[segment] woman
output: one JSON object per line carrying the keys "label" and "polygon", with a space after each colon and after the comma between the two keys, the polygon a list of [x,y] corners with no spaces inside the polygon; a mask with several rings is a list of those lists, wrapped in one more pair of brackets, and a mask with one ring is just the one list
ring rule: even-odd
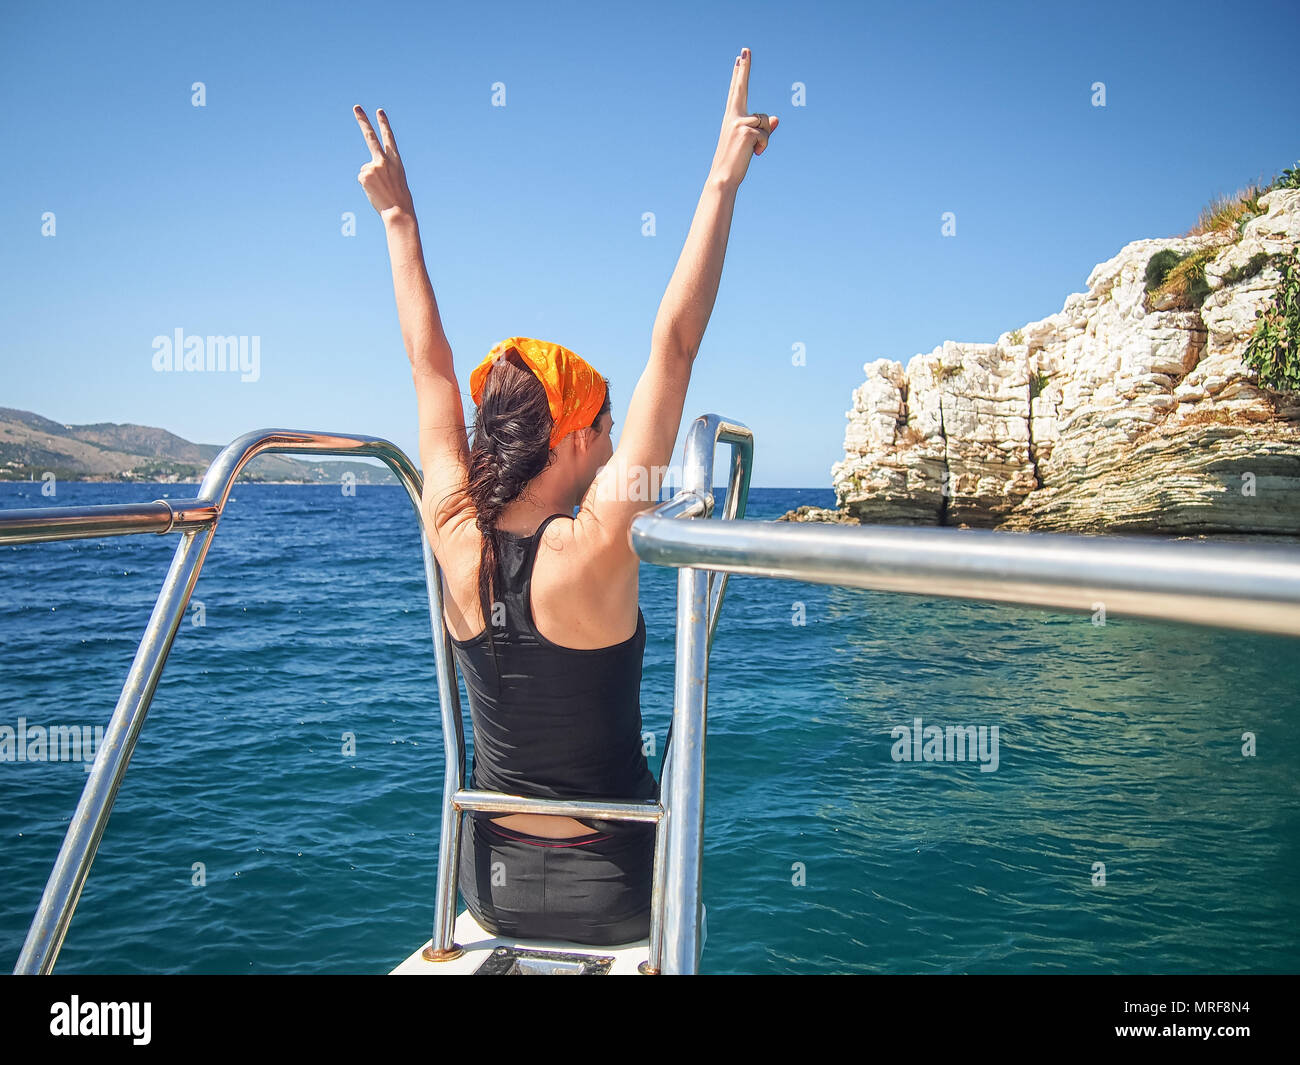
{"label": "woman", "polygon": [[[461,394],[426,268],[405,171],[385,112],[377,112],[382,143],[359,105],[354,111],[372,155],[358,178],[385,225],[400,323],[417,393],[425,527],[444,577],[445,620],[469,695],[475,747],[472,787],[541,797],[615,799],[656,798],[659,790],[642,752],[639,689],[646,628],[638,603],[639,560],[630,543],[630,521],[655,503],[634,487],[671,461],[691,372],[717,293],[735,199],[753,154],[762,154],[778,118],[746,113],[750,55],[745,48],[733,68],[720,139],[687,239],[655,320],[648,363],[632,397],[618,449],[613,448],[608,382],[580,357],[556,344],[515,336],[496,345],[470,376],[476,410],[473,447],[468,444]],[[462,847],[460,890],[481,926],[503,937],[608,945],[634,941],[648,934],[654,830],[651,825],[590,821],[550,815],[471,815]]]}

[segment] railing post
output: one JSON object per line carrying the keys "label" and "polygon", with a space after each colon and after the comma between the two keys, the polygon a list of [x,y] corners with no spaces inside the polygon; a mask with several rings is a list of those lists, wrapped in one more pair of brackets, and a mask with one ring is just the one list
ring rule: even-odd
{"label": "railing post", "polygon": [[[704,814],[705,751],[707,716],[708,661],[729,574],[684,567],[679,574],[677,603],[676,658],[672,737],[659,777],[663,816],[657,838],[647,971],[671,974],[695,974],[699,968]],[[717,445],[722,442],[733,444],[723,521],[744,517],[752,468],[753,434],[742,424],[711,413],[694,419],[685,442],[682,489],[674,497],[633,522],[631,537],[635,550],[645,533],[636,526],[669,521],[708,521],[714,509],[712,486]]]}
{"label": "railing post", "polygon": [[99,749],[15,967],[14,974],[50,974],[59,953],[155,691],[173,641],[215,531],[216,521],[201,530],[183,533]]}
{"label": "railing post", "polygon": [[673,747],[668,768],[672,811],[667,815],[665,945],[662,971],[668,974],[694,974],[698,971],[703,842],[709,605],[708,574],[703,569],[683,568],[679,573],[673,732]]}
{"label": "railing post", "polygon": [[666,751],[660,774],[660,803],[663,813],[657,826],[652,871],[651,916],[648,939],[648,955],[644,971],[648,974],[659,975],[663,970],[665,901],[667,897],[667,842],[671,813],[670,781],[671,749]]}
{"label": "railing post", "polygon": [[[444,749],[444,777],[438,858],[435,921],[430,947],[422,955],[429,961],[446,961],[462,955],[463,950],[453,941],[460,865],[462,815],[453,798],[465,785],[465,752],[463,722],[449,633],[443,620],[441,581],[436,575],[429,583],[429,601],[435,654]],[[422,536],[427,571],[439,573],[427,537]]]}

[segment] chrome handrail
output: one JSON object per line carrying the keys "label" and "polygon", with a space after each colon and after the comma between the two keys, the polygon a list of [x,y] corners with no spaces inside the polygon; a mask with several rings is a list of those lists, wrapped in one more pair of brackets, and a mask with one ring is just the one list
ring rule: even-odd
{"label": "chrome handrail", "polygon": [[678,567],[700,566],[725,572],[920,595],[981,600],[1097,613],[1122,614],[1201,625],[1300,636],[1300,548],[1272,544],[1228,544],[1199,541],[1159,541],[1131,536],[999,532],[992,530],[803,524],[773,521],[748,521],[729,528],[713,522],[650,523],[640,516],[632,524],[632,546],[646,563]]}
{"label": "chrome handrail", "polygon": [[[660,774],[660,790],[666,818],[656,838],[653,899],[673,900],[672,907],[651,904],[650,965],[667,974],[698,973],[702,903],[704,745],[707,729],[708,661],[729,575],[683,566],[678,581],[672,742],[666,751]],[[630,540],[644,561],[646,557],[638,543],[662,537],[671,542],[682,528],[709,525],[725,533],[737,528],[746,508],[753,463],[753,434],[747,426],[712,413],[698,418],[690,426],[684,450],[683,487],[673,498],[632,519]],[[715,455],[719,442],[732,445],[728,488],[721,522],[684,520],[711,517],[714,507],[713,484]]]}
{"label": "chrome handrail", "polygon": [[261,453],[293,453],[367,455],[381,459],[399,479],[409,495],[419,521],[441,699],[457,701],[454,677],[448,693],[445,676],[452,663],[442,612],[440,575],[425,532],[421,505],[422,477],[406,455],[391,442],[377,437],[271,429],[246,433],[222,450],[207,469],[197,499],[73,508],[40,508],[0,511],[0,544],[48,541],[147,532],[182,532],[180,540],[51,873],[14,970],[15,974],[49,973],[53,969],[178,628],[237,475],[250,459]]}
{"label": "chrome handrail", "polygon": [[569,817],[654,823],[662,818],[662,808],[658,802],[651,800],[621,802],[564,800],[519,796],[505,796],[501,793],[483,790],[461,790],[455,797],[456,805],[462,810],[507,813],[527,813]]}
{"label": "chrome handrail", "polygon": [[[675,498],[632,520],[630,543],[643,562],[679,568],[674,724],[674,739],[660,776],[667,812],[667,861],[656,860],[656,896],[676,898],[678,906],[669,913],[665,972],[697,972],[703,832],[703,789],[709,654],[727,574],[737,573],[878,590],[1120,614],[1300,636],[1300,551],[1293,547],[1154,541],[1137,537],[874,526],[823,526],[781,522],[680,521],[684,517],[708,517],[712,510],[712,445],[724,440],[733,443],[732,486],[727,496],[728,516],[743,516],[752,464],[752,440],[747,429],[711,415],[696,421],[687,445],[687,483]],[[715,574],[720,574],[717,599],[709,603]]]}

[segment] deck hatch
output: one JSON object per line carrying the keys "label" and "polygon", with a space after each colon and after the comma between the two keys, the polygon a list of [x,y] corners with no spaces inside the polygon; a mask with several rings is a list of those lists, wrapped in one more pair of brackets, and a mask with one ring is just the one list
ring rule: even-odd
{"label": "deck hatch", "polygon": [[500,946],[494,949],[485,961],[475,970],[474,975],[608,975],[615,959],[611,956],[595,955],[517,947]]}

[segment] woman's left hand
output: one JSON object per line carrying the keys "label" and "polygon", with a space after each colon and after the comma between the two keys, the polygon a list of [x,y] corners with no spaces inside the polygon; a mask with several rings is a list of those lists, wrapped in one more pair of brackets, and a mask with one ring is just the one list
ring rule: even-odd
{"label": "woman's left hand", "polygon": [[371,161],[361,167],[358,178],[371,204],[384,219],[401,212],[414,216],[413,205],[402,162],[384,109],[376,110],[383,141],[382,145],[363,109],[358,105],[353,110],[371,153]]}

